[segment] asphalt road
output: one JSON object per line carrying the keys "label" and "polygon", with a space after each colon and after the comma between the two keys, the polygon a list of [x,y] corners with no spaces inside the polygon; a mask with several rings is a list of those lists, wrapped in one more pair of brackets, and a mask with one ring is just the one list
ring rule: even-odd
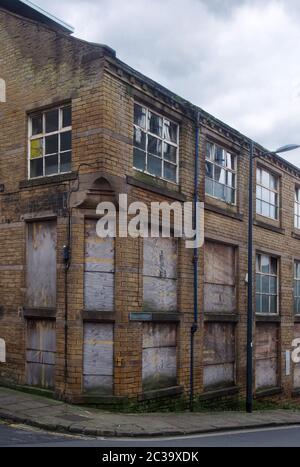
{"label": "asphalt road", "polygon": [[10,446],[17,447],[27,446],[44,447],[126,447],[173,447],[177,449],[181,447],[266,447],[300,447],[300,426],[266,429],[222,433],[218,433],[207,435],[198,435],[172,438],[138,439],[121,439],[91,438],[50,433],[19,425],[6,424],[0,423],[0,447],[6,447]]}

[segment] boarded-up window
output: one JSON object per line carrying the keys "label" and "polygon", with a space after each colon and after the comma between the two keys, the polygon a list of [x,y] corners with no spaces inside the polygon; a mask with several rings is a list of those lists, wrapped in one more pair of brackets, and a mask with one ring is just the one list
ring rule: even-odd
{"label": "boarded-up window", "polygon": [[234,312],[236,309],[236,281],[235,266],[236,262],[235,257],[235,247],[230,246],[215,242],[207,241],[205,243],[205,264],[204,271],[205,275],[204,294],[204,306],[205,312]]}
{"label": "boarded-up window", "polygon": [[176,385],[177,376],[176,349],[176,324],[172,323],[144,323],[143,332],[143,340],[142,373],[143,389],[148,390],[169,387]]}
{"label": "boarded-up window", "polygon": [[176,239],[170,238],[144,238],[143,292],[144,309],[151,311],[175,311],[177,308],[177,243]]}
{"label": "boarded-up window", "polygon": [[[300,387],[300,363],[293,363],[293,386],[295,389],[299,389]],[[299,339],[300,337],[300,323],[295,323],[294,332],[294,337],[295,339]]]}
{"label": "boarded-up window", "polygon": [[56,347],[55,330],[55,321],[47,320],[27,320],[26,356],[27,384],[32,386],[36,386],[49,389],[54,387],[54,376],[55,354]]}
{"label": "boarded-up window", "polygon": [[221,388],[231,386],[235,383],[235,325],[232,323],[227,323],[209,322],[205,324],[204,345],[204,384],[205,388],[210,389]]}
{"label": "boarded-up window", "polygon": [[278,384],[278,327],[276,323],[256,323],[255,340],[255,372],[256,388],[261,389],[269,387],[276,387]]}
{"label": "boarded-up window", "polygon": [[56,244],[57,238],[55,221],[38,222],[28,223],[27,228],[27,306],[32,307],[49,307],[51,308],[56,306]]}
{"label": "boarded-up window", "polygon": [[114,272],[115,268],[114,264],[115,242],[113,238],[101,238],[97,236],[96,229],[96,220],[87,220],[85,226],[85,265],[84,286],[85,310],[113,311],[114,307]]}
{"label": "boarded-up window", "polygon": [[111,394],[113,393],[113,324],[109,323],[84,323],[84,330],[83,357],[83,369],[84,391],[100,395]]}

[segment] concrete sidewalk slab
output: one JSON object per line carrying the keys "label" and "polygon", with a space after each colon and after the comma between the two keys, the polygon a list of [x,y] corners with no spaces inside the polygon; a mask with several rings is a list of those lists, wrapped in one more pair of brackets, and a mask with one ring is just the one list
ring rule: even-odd
{"label": "concrete sidewalk slab", "polygon": [[250,415],[244,412],[209,412],[189,413],[185,412],[128,414],[120,413],[113,413],[92,408],[79,407],[50,399],[40,396],[0,387],[0,419],[26,424],[46,430],[105,437],[145,437],[186,435],[200,433],[209,433],[217,431],[224,431],[300,424],[300,410],[286,410],[280,409],[276,410],[256,411]]}

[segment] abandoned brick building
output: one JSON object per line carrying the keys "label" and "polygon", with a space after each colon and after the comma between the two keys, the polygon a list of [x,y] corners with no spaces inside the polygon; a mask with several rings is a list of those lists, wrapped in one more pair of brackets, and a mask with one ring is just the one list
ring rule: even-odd
{"label": "abandoned brick building", "polygon": [[[0,76],[5,97],[0,100],[0,335],[6,346],[6,363],[0,363],[0,383],[14,387],[35,387],[74,402],[167,401],[190,392],[190,339],[194,316],[194,251],[185,247],[185,240],[174,238],[100,238],[96,235],[97,205],[104,200],[118,205],[118,194],[128,194],[128,202],[194,201],[195,192],[196,152],[199,158],[197,195],[205,205],[205,244],[199,250],[197,292],[198,327],[194,342],[194,393],[204,399],[245,394],[246,357],[247,245],[247,189],[249,158],[249,140],[240,133],[129,67],[107,46],[88,43],[73,37],[68,26],[52,17],[21,2],[0,0]],[[254,371],[255,397],[297,398],[300,393],[300,366],[286,361],[286,351],[291,349],[292,341],[300,333],[300,170],[275,155],[255,159],[256,178],[254,214]],[[255,143],[255,150],[258,155],[263,148]]]}

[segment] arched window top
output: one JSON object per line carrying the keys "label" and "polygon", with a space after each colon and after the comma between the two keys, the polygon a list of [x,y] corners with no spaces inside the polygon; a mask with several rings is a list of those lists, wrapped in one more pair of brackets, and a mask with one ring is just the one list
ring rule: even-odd
{"label": "arched window top", "polygon": [[6,84],[4,80],[5,79],[0,78],[0,102],[6,102]]}

